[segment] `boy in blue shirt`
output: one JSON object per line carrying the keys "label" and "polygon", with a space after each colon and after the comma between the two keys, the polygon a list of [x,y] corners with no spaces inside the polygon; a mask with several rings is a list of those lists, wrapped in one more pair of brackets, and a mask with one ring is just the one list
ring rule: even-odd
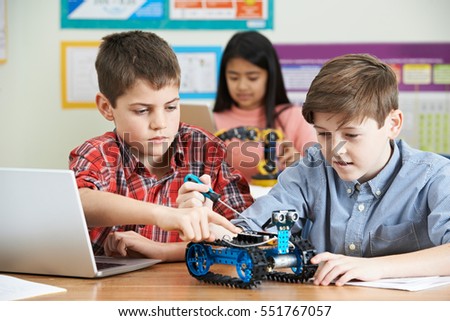
{"label": "boy in blue shirt", "polygon": [[[233,223],[245,229],[260,230],[274,210],[295,209],[301,217],[309,219],[312,223],[308,237],[319,253],[310,262],[319,265],[314,282],[318,285],[327,285],[334,281],[336,285],[342,285],[353,279],[367,281],[383,278],[440,275],[450,275],[450,161],[439,155],[414,149],[402,141],[395,141],[402,127],[403,115],[398,108],[398,93],[396,75],[389,66],[369,55],[345,55],[331,60],[325,64],[312,83],[303,106],[303,117],[316,128],[319,144],[306,150],[305,156],[298,164],[285,169],[268,195],[259,198],[243,214],[247,219],[234,219]],[[301,227],[296,225],[291,232],[297,232]]]}

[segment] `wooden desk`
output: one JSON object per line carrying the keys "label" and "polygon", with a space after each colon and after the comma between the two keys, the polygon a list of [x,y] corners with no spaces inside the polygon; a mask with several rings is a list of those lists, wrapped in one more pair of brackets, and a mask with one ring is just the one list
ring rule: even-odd
{"label": "wooden desk", "polygon": [[[450,286],[443,286],[417,292],[412,292],[350,286],[339,287],[333,286],[315,286],[311,284],[293,284],[269,281],[264,281],[258,288],[249,290],[231,288],[223,286],[206,284],[198,281],[190,276],[184,263],[167,263],[156,265],[143,270],[101,279],[84,279],[61,277],[20,274],[9,274],[16,277],[27,280],[66,288],[68,292],[36,297],[29,300],[97,300],[120,301],[128,300],[177,301],[191,300],[208,301],[240,301],[244,300],[273,301],[281,300],[310,301],[321,300],[325,301],[358,300],[366,300],[375,301],[379,300],[400,301],[406,300],[435,301],[450,300]],[[235,275],[235,267],[216,265],[211,268],[212,272]]]}

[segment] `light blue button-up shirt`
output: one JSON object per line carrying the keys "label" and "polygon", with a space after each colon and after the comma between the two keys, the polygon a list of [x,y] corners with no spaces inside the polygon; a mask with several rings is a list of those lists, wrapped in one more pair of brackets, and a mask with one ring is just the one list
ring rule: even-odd
{"label": "light blue button-up shirt", "polygon": [[[246,229],[259,230],[270,219],[272,211],[279,210],[295,209],[301,217],[309,219],[312,223],[308,237],[318,252],[328,251],[352,256],[365,257],[380,256],[410,252],[450,242],[450,160],[436,154],[415,150],[402,141],[397,141],[393,144],[393,153],[388,163],[376,177],[362,184],[342,180],[324,158],[318,145],[307,150],[304,157],[297,165],[287,168],[280,175],[277,183],[268,194],[257,199],[254,204],[241,214],[249,219],[236,219],[232,222]],[[293,233],[298,232],[302,225],[298,223],[292,229]]]}

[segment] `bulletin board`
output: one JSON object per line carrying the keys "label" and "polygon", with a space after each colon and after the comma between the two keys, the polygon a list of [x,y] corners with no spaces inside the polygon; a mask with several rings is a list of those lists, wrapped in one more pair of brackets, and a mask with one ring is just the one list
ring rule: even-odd
{"label": "bulletin board", "polygon": [[[94,99],[99,90],[97,79],[97,74],[95,68],[95,61],[100,43],[99,41],[65,41],[61,43],[61,86],[62,108],[96,108]],[[217,88],[218,75],[222,51],[220,46],[178,46],[173,48],[180,64],[181,72],[180,99],[214,99]]]}
{"label": "bulletin board", "polygon": [[264,29],[273,29],[273,0],[149,0],[119,1],[76,0],[61,0],[61,28],[98,28],[143,29]]}
{"label": "bulletin board", "polygon": [[7,50],[6,46],[7,42],[7,30],[6,32],[7,26],[6,21],[7,17],[6,12],[6,0],[0,0],[0,63],[5,63],[7,58]]}
{"label": "bulletin board", "polygon": [[410,144],[418,148],[439,153],[450,153],[450,43],[403,43],[399,44],[391,43],[377,43],[375,44],[324,44],[308,45],[280,44],[275,46],[279,56],[286,88],[292,101],[302,104],[306,96],[307,91],[312,81],[326,61],[337,56],[350,53],[367,53],[372,54],[391,66],[397,75],[399,90],[399,104],[405,115],[402,137]]}

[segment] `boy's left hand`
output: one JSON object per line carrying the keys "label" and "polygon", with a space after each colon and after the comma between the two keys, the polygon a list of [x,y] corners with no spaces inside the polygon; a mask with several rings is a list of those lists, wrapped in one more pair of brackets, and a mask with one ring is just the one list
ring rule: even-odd
{"label": "boy's left hand", "polygon": [[152,247],[148,245],[151,241],[145,237],[133,231],[127,231],[123,232],[113,232],[108,235],[105,241],[104,246],[105,254],[108,256],[149,257],[153,257],[149,253],[145,253]]}
{"label": "boy's left hand", "polygon": [[314,285],[328,285],[333,282],[338,286],[341,286],[350,281],[356,279],[362,281],[371,281],[379,279],[383,276],[381,272],[385,267],[378,264],[376,258],[366,258],[345,256],[338,254],[334,254],[327,252],[319,253],[311,259],[311,263],[320,265],[314,276]]}
{"label": "boy's left hand", "polygon": [[201,193],[205,193],[209,191],[211,187],[211,177],[207,173],[198,178],[204,183],[200,184],[193,182],[186,182],[180,187],[176,201],[178,205],[178,208],[186,208],[199,207],[206,206],[212,209],[214,203],[208,198]]}

